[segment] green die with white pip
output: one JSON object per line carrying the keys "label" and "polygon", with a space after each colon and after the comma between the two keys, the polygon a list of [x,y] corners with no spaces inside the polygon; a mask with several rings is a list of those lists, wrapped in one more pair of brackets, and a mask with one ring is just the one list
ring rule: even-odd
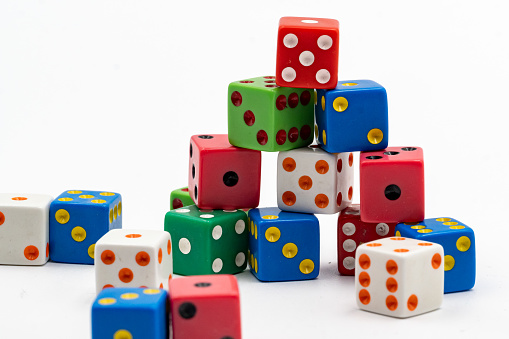
{"label": "green die with white pip", "polygon": [[166,212],[164,230],[169,232],[175,245],[173,255],[173,270],[175,274],[186,275],[229,274],[234,274],[244,271],[247,265],[248,240],[247,217],[245,212],[241,210],[201,210],[195,205],[191,205]]}
{"label": "green die with white pip", "polygon": [[239,147],[263,151],[283,151],[310,145],[313,141],[312,127],[314,124],[314,92],[309,89],[280,87],[275,84],[275,76],[265,76],[238,81],[231,83],[228,89],[228,137],[231,144]]}

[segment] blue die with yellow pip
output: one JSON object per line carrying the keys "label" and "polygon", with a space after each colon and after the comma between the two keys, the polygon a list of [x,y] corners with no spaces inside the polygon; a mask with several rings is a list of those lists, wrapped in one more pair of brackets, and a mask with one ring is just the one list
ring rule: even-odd
{"label": "blue die with yellow pip", "polygon": [[249,250],[248,254],[251,271],[260,281],[288,281],[312,279],[316,278],[319,273],[320,257],[319,220],[312,214],[285,212],[277,208],[255,208],[248,211],[249,225]]}
{"label": "blue die with yellow pip", "polygon": [[463,223],[455,219],[447,217],[426,219],[419,223],[401,223],[396,226],[395,232],[397,236],[419,239],[440,244],[444,249],[444,293],[458,292],[471,289],[475,285],[476,270],[475,247],[475,238],[474,231]]}
{"label": "blue die with yellow pip", "polygon": [[122,228],[122,202],[121,195],[117,193],[102,191],[69,190],[64,192],[53,201],[50,206],[49,239],[50,259],[56,262],[86,264],[94,264],[94,257],[95,243],[111,229]]}
{"label": "blue die with yellow pip", "polygon": [[92,339],[131,338],[160,339],[164,339],[168,338],[168,295],[166,291],[162,289],[134,288],[108,288],[101,291],[96,298],[92,306]]}
{"label": "blue die with yellow pip", "polygon": [[317,90],[317,98],[315,109],[317,138],[323,149],[330,153],[361,151],[370,151],[383,149],[388,146],[388,113],[387,94],[385,88],[372,80],[352,80],[348,81],[340,81],[334,90]]}

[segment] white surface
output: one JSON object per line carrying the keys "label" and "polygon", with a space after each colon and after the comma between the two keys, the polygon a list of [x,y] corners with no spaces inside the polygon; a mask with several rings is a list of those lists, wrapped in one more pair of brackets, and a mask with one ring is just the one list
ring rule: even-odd
{"label": "white surface", "polygon": [[[353,152],[336,153],[332,154],[328,153],[320,148],[310,147],[304,147],[283,152],[279,152],[277,162],[277,204],[280,209],[288,211],[323,214],[334,214],[347,207],[351,204],[351,199],[348,199],[348,193],[353,184],[356,165],[349,166],[349,159]],[[320,194],[325,195],[328,200],[328,204],[324,207],[319,207],[316,203],[316,197]],[[291,205],[287,205],[282,196],[287,192],[292,192],[295,196],[295,202]],[[287,158],[293,159],[295,163],[295,167],[290,171],[282,165]],[[299,181],[303,176],[309,176],[310,181],[306,190],[302,188]],[[328,167],[324,169],[325,166],[321,165],[323,173],[318,172],[315,166],[320,161],[324,161]],[[340,171],[338,171],[338,161],[341,160]],[[336,202],[341,199],[340,207]],[[341,194],[340,198],[337,197]]]}
{"label": "white surface", "polygon": [[[95,260],[96,290],[98,294],[105,285],[111,285],[115,287],[136,287],[145,286],[149,288],[157,288],[162,287],[168,290],[169,278],[173,272],[173,253],[168,253],[168,243],[171,247],[171,236],[163,230],[152,230],[140,229],[136,230],[126,229],[113,229],[97,241],[95,248]],[[125,268],[130,269],[132,276],[131,281],[127,282],[120,281],[120,271],[125,270]],[[102,253],[105,251],[110,251],[114,253],[113,262],[108,263],[102,260]],[[149,261],[142,266],[138,264],[138,255],[141,251],[148,255]],[[139,236],[128,237],[131,233]],[[159,251],[161,251],[161,261],[159,261]],[[137,254],[133,256],[133,252]]]}
{"label": "white surface", "polygon": [[[396,317],[405,318],[415,316],[438,309],[442,305],[444,292],[444,250],[441,245],[422,241],[416,239],[388,237],[383,239],[361,244],[356,251],[356,258],[355,277],[356,301],[359,308],[379,314],[392,315]],[[360,294],[362,290],[367,291],[370,299],[364,305],[365,299],[361,302]],[[367,286],[361,284],[359,279],[362,278],[362,274],[367,274],[369,281]],[[363,255],[369,257],[369,264],[360,265]],[[408,302],[413,298],[414,309],[411,310]],[[389,281],[392,277],[392,288],[389,292]],[[381,246],[369,247],[371,243],[376,243]],[[393,309],[388,309],[391,302]],[[401,248],[408,252],[400,252]],[[389,266],[390,260],[394,263]],[[422,246],[423,242],[428,245]]]}
{"label": "white surface", "polygon": [[[115,191],[123,194],[124,224],[127,228],[162,228],[171,190],[187,184],[189,136],[199,133],[227,133],[227,87],[230,81],[274,73],[278,18],[286,15],[332,17],[340,20],[340,80],[373,79],[385,87],[389,97],[390,145],[418,145],[425,151],[427,217],[448,215],[468,224],[476,232],[478,275],[473,291],[445,295],[442,309],[413,318],[399,320],[358,310],[355,303],[353,278],[337,276],[335,240],[337,215],[320,217],[322,234],[322,264],[319,278],[312,281],[263,284],[247,272],[237,275],[240,284],[244,338],[332,338],[345,337],[412,338],[449,337],[475,338],[503,333],[509,314],[509,260],[507,256],[508,157],[503,150],[507,144],[507,79],[509,75],[509,24],[504,1],[465,1],[439,0],[420,3],[409,1],[300,1],[216,2],[142,2],[118,1],[0,1],[0,190],[57,195],[71,187]],[[49,263],[42,267],[0,266],[0,338],[90,338],[90,307],[95,296],[94,267]],[[263,154],[261,206],[276,206],[276,154]],[[358,202],[358,176],[353,200]]]}

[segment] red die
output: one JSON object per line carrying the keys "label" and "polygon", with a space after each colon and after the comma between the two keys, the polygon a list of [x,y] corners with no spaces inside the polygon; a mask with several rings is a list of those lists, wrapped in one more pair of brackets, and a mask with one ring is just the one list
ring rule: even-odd
{"label": "red die", "polygon": [[360,156],[360,209],[362,222],[380,222],[389,223],[410,222],[419,222],[424,220],[425,205],[424,168],[423,151],[420,147],[390,147],[384,150],[371,152],[362,152]]}
{"label": "red die", "polygon": [[233,275],[204,275],[179,278],[170,280],[169,287],[173,339],[217,339],[222,338],[241,339],[241,323],[239,293],[237,281]]}
{"label": "red die", "polygon": [[227,134],[218,135],[195,135],[191,137],[190,148],[189,173],[189,189],[191,197],[197,206],[202,209],[223,209],[254,208],[258,206],[260,193],[261,161],[261,151],[234,147],[229,143]]}
{"label": "red die", "polygon": [[279,22],[276,68],[276,84],[280,86],[302,88],[329,89],[335,88],[337,84],[338,74],[339,30],[339,22],[333,19],[292,17],[282,17]]}
{"label": "red die", "polygon": [[338,219],[338,239],[337,243],[338,261],[338,270],[341,275],[355,275],[355,255],[357,247],[364,243],[376,240],[394,235],[396,223],[366,223],[361,220],[360,209],[359,205],[352,205],[340,213]]}

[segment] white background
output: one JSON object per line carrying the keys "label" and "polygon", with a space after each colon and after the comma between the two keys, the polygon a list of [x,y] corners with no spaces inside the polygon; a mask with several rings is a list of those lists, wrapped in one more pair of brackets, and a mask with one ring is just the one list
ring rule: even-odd
{"label": "white background", "polygon": [[[418,145],[425,151],[427,217],[452,216],[471,226],[476,231],[478,275],[473,291],[446,295],[441,310],[401,321],[356,309],[353,278],[338,276],[336,253],[336,216],[320,216],[322,234],[321,269],[319,279],[304,282],[260,283],[247,271],[236,276],[240,282],[244,338],[335,338],[344,337],[421,338],[455,336],[470,338],[504,333],[509,313],[509,261],[507,257],[508,156],[506,152],[508,136],[509,25],[504,1],[392,1],[196,1],[192,2],[106,1],[1,1],[0,6],[0,192],[45,193],[55,196],[68,189],[111,190],[123,194],[124,227],[162,229],[171,190],[187,185],[188,143],[191,134],[227,133],[227,87],[230,82],[250,77],[274,74],[277,28],[280,16],[330,17],[340,20],[340,80],[373,79],[388,89],[391,145]],[[95,296],[93,267],[50,263],[41,267],[0,266],[0,338],[90,338],[90,306]],[[275,154],[263,153],[262,206],[276,205]]]}

